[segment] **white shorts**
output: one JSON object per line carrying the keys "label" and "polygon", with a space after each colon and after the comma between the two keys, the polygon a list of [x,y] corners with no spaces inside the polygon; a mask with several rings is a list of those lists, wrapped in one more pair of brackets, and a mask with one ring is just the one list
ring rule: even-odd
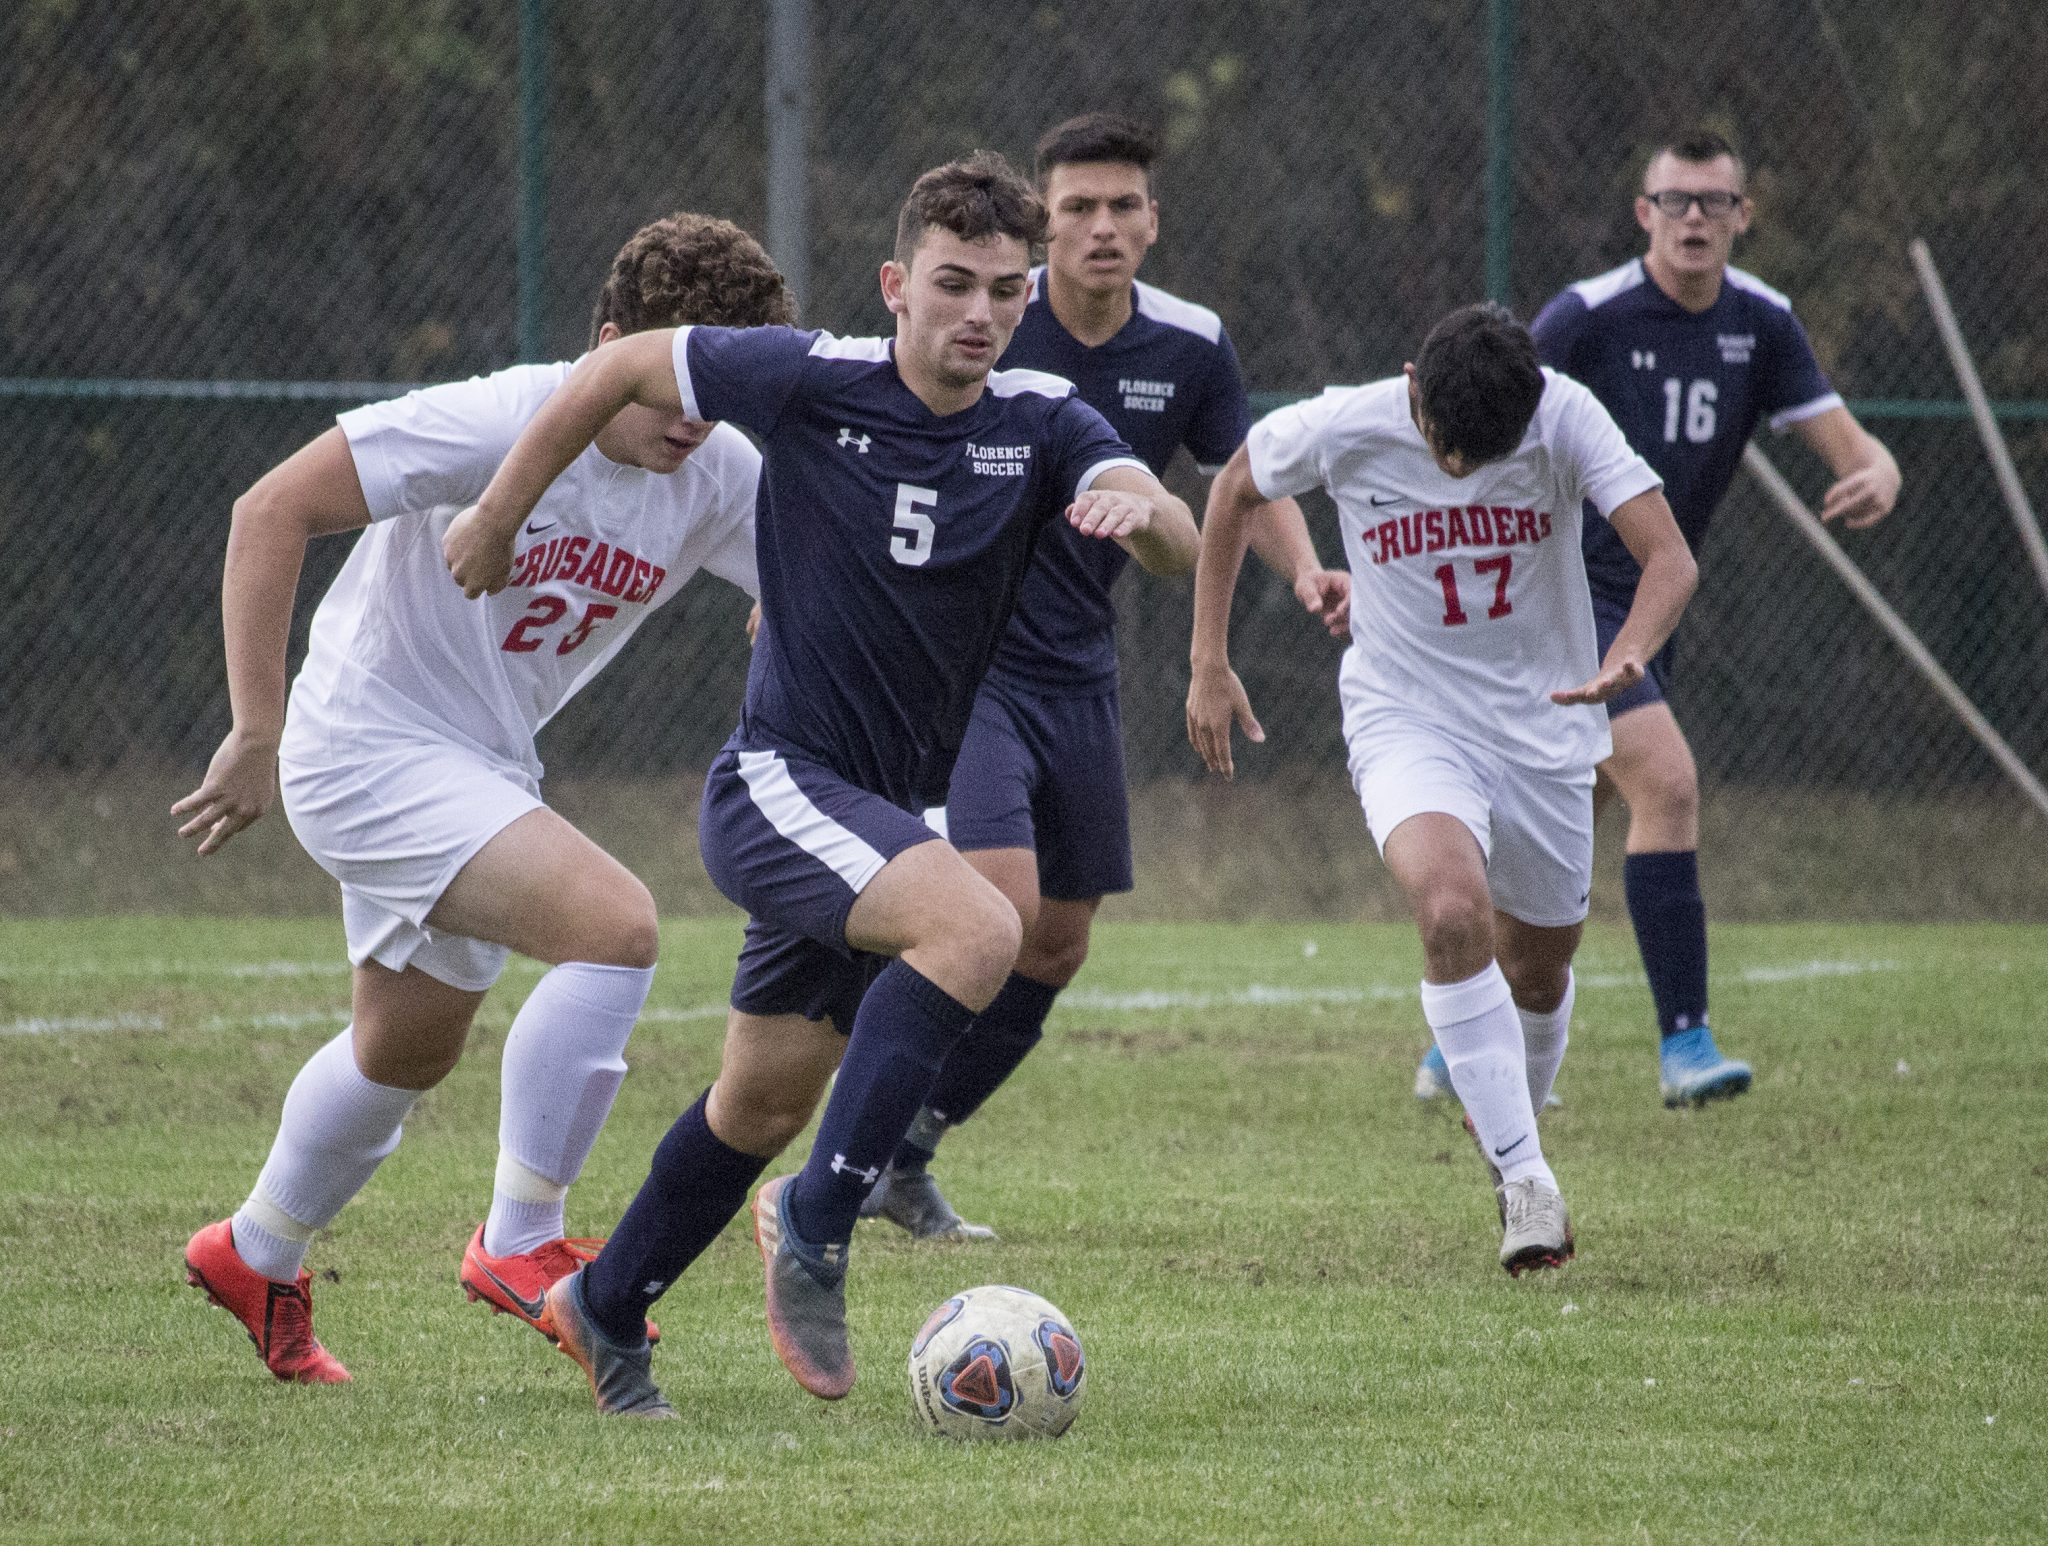
{"label": "white shorts", "polygon": [[341,884],[347,946],[352,965],[371,960],[395,972],[413,966],[453,988],[479,992],[494,984],[510,952],[502,946],[428,928],[424,920],[460,869],[508,824],[543,804],[531,776],[448,743],[395,737],[366,741],[345,761],[314,764],[279,759],[281,795],[289,822],[306,851]]}
{"label": "white shorts", "polygon": [[1575,774],[1543,774],[1515,764],[1414,717],[1347,701],[1344,722],[1351,776],[1373,836],[1382,853],[1389,835],[1406,819],[1422,813],[1446,813],[1468,826],[1485,857],[1489,892],[1498,910],[1535,927],[1566,927],[1583,921],[1588,912],[1593,856],[1593,770]]}

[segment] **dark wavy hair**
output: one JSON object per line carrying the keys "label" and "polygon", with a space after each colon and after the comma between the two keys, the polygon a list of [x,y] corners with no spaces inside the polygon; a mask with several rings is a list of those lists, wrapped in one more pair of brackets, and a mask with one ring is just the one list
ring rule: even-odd
{"label": "dark wavy hair", "polygon": [[999,153],[983,150],[928,171],[918,178],[899,213],[894,252],[895,261],[908,266],[927,229],[941,228],[970,243],[992,236],[1016,237],[1033,249],[1043,242],[1047,228],[1047,212],[1036,192]]}
{"label": "dark wavy hair", "polygon": [[1505,308],[1490,302],[1461,307],[1442,318],[1427,336],[1415,363],[1420,407],[1438,451],[1457,454],[1469,463],[1480,464],[1504,458],[1517,448],[1539,404],[1544,385],[1537,353],[1529,330]]}
{"label": "dark wavy hair", "polygon": [[779,270],[754,237],[727,220],[681,211],[641,227],[616,254],[592,315],[591,346],[607,321],[629,334],[652,328],[699,324],[738,327],[794,322],[797,310]]}

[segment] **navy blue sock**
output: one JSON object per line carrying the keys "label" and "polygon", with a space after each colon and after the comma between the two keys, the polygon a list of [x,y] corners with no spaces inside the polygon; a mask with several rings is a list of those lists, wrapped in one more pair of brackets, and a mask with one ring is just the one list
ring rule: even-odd
{"label": "navy blue sock", "polygon": [[[969,1119],[1021,1064],[1042,1037],[1044,1023],[1061,989],[1012,972],[1000,992],[948,1054],[925,1105],[939,1121],[950,1126]],[[916,1128],[898,1149],[892,1163],[896,1169],[914,1169],[928,1165],[934,1151],[916,1142],[920,1132]]]}
{"label": "navy blue sock", "polygon": [[583,1270],[584,1299],[592,1317],[607,1337],[628,1347],[641,1341],[647,1310],[738,1213],[768,1160],[730,1148],[710,1130],[705,1114],[707,1091],[674,1123],[655,1150],[649,1175],[598,1257]]}
{"label": "navy blue sock", "polygon": [[920,1110],[892,1158],[890,1168],[896,1171],[924,1170],[928,1167],[949,1124],[937,1115],[929,1103]]}
{"label": "navy blue sock", "polygon": [[1653,996],[1661,1036],[1667,1037],[1707,1023],[1707,943],[1705,909],[1698,876],[1696,851],[1631,853],[1624,860],[1624,893]]}
{"label": "navy blue sock", "polygon": [[908,1131],[946,1057],[974,1017],[973,1012],[899,958],[880,972],[860,1004],[811,1155],[787,1192],[791,1225],[806,1244],[818,1246],[850,1242],[859,1207]]}

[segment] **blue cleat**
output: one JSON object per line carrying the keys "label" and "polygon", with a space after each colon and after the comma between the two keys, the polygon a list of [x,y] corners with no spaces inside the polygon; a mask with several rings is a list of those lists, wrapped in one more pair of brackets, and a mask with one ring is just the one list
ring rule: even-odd
{"label": "blue cleat", "polygon": [[1439,1047],[1432,1043],[1418,1065],[1415,1076],[1413,1090],[1416,1099],[1426,1101],[1455,1095],[1445,1059]]}
{"label": "blue cleat", "polygon": [[1750,1089],[1753,1073],[1750,1064],[1723,1056],[1706,1024],[1663,1038],[1660,1053],[1660,1084],[1663,1103],[1667,1108],[1735,1097]]}

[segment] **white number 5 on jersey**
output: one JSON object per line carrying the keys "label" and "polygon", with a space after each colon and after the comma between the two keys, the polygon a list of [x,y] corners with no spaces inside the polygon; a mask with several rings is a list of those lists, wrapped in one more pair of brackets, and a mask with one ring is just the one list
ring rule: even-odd
{"label": "white number 5 on jersey", "polygon": [[896,533],[890,541],[890,554],[899,564],[919,566],[925,563],[931,554],[936,525],[928,512],[935,508],[938,497],[937,490],[899,483],[892,525]]}

